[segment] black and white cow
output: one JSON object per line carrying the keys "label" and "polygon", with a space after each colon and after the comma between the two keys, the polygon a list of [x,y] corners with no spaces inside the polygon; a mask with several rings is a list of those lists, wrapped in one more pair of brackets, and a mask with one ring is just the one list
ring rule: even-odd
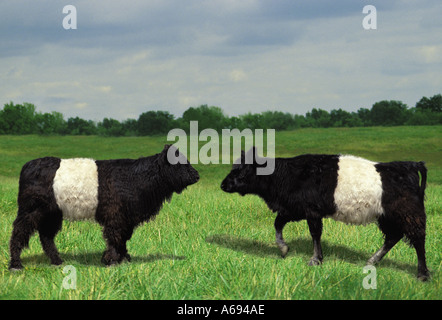
{"label": "black and white cow", "polygon": [[[242,151],[242,157],[235,162],[231,171],[221,184],[221,190],[231,193],[237,192],[242,195],[253,194],[260,196],[277,215],[275,222],[276,241],[284,258],[289,250],[283,239],[282,230],[287,222],[306,219],[314,243],[314,253],[308,265],[317,265],[323,262],[320,240],[323,226],[322,219],[329,218],[351,224],[365,224],[377,222],[385,237],[385,244],[368,261],[369,265],[379,262],[394,245],[405,236],[416,250],[418,261],[418,278],[425,281],[430,275],[426,265],[425,250],[425,240],[426,218],[424,204],[427,170],[423,162],[399,162],[379,163],[348,155],[318,155],[308,154],[290,158],[275,158],[275,171],[270,175],[256,175],[256,168],[263,160],[255,161],[256,151],[253,147],[246,155]],[[419,172],[423,180],[419,185]]]}
{"label": "black and white cow", "polygon": [[[126,248],[126,242],[131,238],[134,228],[158,214],[164,201],[172,197],[173,192],[180,193],[188,186],[195,183],[199,180],[198,172],[192,167],[181,153],[173,146],[166,145],[162,152],[152,156],[136,159],[125,159],[97,161],[83,158],[63,159],[49,157],[32,160],[24,165],[20,175],[18,201],[18,213],[13,225],[13,230],[10,242],[10,269],[19,269],[23,268],[20,258],[21,251],[26,247],[32,234],[38,230],[43,249],[53,264],[58,265],[62,262],[54,242],[54,237],[61,228],[63,219],[74,220],[95,219],[103,228],[103,235],[107,243],[107,248],[102,257],[102,262],[106,265],[116,264],[124,259],[131,260]],[[168,152],[172,153],[173,157],[180,158],[179,164],[172,165],[168,160]]]}

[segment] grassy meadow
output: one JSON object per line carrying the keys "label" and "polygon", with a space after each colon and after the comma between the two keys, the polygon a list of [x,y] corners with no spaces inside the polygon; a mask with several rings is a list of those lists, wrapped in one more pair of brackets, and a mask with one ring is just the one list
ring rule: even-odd
{"label": "grassy meadow", "polygon": [[[364,289],[363,281],[367,274],[362,271],[366,261],[383,243],[382,235],[375,224],[367,226],[353,226],[325,219],[322,241],[325,260],[321,266],[309,267],[307,263],[313,252],[312,243],[306,222],[289,223],[284,230],[284,236],[290,248],[287,258],[282,259],[275,244],[273,223],[275,216],[258,197],[224,193],[219,187],[222,180],[230,170],[231,165],[195,165],[201,176],[200,181],[179,195],[174,195],[170,203],[166,203],[156,219],[136,229],[127,246],[133,262],[105,268],[100,261],[105,245],[99,224],[91,222],[63,222],[63,229],[54,240],[65,263],[58,267],[51,266],[42,249],[37,234],[31,238],[30,245],[22,254],[24,270],[16,272],[9,272],[9,240],[17,210],[18,177],[23,164],[32,159],[45,156],[70,157],[88,157],[96,159],[135,158],[160,152],[167,141],[165,137],[134,137],[106,138],[95,136],[65,136],[57,137],[27,136],[0,136],[0,299],[441,299],[442,224],[442,126],[412,127],[308,129],[276,133],[276,156],[287,157],[305,153],[333,153],[352,154],[376,161],[409,160],[426,161],[429,172],[426,199],[427,223],[427,263],[432,275],[430,281],[423,283],[416,279],[417,261],[415,251],[402,241],[395,246],[376,268],[377,289]],[[75,266],[77,276],[76,289],[65,289],[63,267],[68,265]]]}

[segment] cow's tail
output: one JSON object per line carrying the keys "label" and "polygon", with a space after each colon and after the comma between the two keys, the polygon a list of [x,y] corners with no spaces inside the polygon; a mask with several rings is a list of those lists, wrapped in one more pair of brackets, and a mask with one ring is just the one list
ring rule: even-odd
{"label": "cow's tail", "polygon": [[421,176],[421,180],[419,196],[420,196],[422,202],[423,202],[425,197],[425,193],[427,178],[427,169],[425,165],[425,162],[421,161],[416,163],[417,170],[418,170]]}

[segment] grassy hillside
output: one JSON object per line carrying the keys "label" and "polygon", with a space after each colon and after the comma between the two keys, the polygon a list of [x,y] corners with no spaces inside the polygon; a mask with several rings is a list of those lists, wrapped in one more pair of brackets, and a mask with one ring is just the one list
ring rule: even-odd
{"label": "grassy hillside", "polygon": [[[230,165],[195,165],[201,176],[200,182],[190,187],[180,195],[174,195],[171,203],[166,203],[157,218],[137,229],[128,245],[133,262],[107,268],[101,265],[100,261],[105,245],[99,225],[89,222],[63,223],[63,228],[55,240],[64,262],[62,267],[52,267],[43,252],[38,237],[34,236],[22,256],[25,270],[11,273],[7,268],[9,258],[8,243],[17,210],[16,203],[19,171],[25,162],[42,156],[75,157],[91,157],[97,159],[136,158],[160,152],[167,141],[164,137],[138,137],[126,138],[80,137],[0,136],[0,298],[13,299],[442,299],[441,286],[442,168],[442,127],[427,127],[363,128],[337,129],[308,129],[278,133],[276,137],[276,155],[285,157],[305,153],[334,153],[353,154],[377,161],[404,160],[425,160],[429,169],[426,206],[428,218],[427,241],[427,262],[432,275],[431,282],[421,283],[415,279],[417,263],[415,251],[403,242],[399,242],[377,267],[377,290],[367,290],[363,288],[365,262],[383,243],[382,236],[376,225],[364,226],[350,226],[328,219],[324,221],[323,243],[324,263],[319,267],[308,267],[307,263],[313,251],[306,221],[288,224],[285,229],[285,238],[291,249],[285,260],[280,258],[278,249],[274,243],[274,216],[259,197],[225,194],[219,188],[221,180],[230,170]],[[63,289],[63,268],[67,265],[74,265],[77,273],[77,289],[69,290]]]}

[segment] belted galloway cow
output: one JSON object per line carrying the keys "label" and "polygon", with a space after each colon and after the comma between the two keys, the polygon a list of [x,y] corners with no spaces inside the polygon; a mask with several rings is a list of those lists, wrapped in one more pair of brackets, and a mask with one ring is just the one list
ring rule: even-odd
{"label": "belted galloway cow", "polygon": [[[126,243],[131,237],[135,228],[142,223],[150,220],[158,214],[165,200],[171,199],[173,193],[181,193],[186,187],[199,181],[199,174],[175,147],[166,145],[161,153],[152,156],[135,159],[97,160],[80,158],[70,159],[63,159],[52,157],[39,158],[28,162],[22,168],[19,182],[18,213],[13,225],[12,235],[10,241],[10,263],[9,268],[14,270],[23,268],[20,257],[22,250],[26,247],[32,234],[37,230],[44,251],[53,265],[60,265],[62,261],[53,238],[61,230],[63,218],[74,221],[88,219],[97,221],[103,228],[103,235],[107,245],[102,257],[102,262],[106,265],[118,264],[124,259],[131,260],[127,251]],[[171,158],[180,159],[179,163],[173,164],[169,162],[168,153],[173,154]]]}
{"label": "belted galloway cow", "polygon": [[425,254],[426,217],[424,205],[427,171],[424,162],[400,161],[384,163],[372,161],[349,155],[306,154],[291,158],[275,158],[275,171],[269,175],[258,175],[256,169],[263,160],[257,158],[256,149],[252,148],[234,163],[232,170],[222,182],[221,189],[227,193],[254,194],[262,198],[271,210],[277,213],[275,222],[276,242],[284,258],[289,249],[283,238],[282,231],[287,222],[306,219],[313,242],[313,255],[308,265],[318,265],[322,263],[323,257],[320,241],[323,227],[322,218],[329,218],[346,223],[359,225],[377,222],[385,237],[384,245],[367,261],[371,265],[380,261],[398,241],[405,237],[416,250],[418,262],[418,279],[427,280],[429,276]]}

